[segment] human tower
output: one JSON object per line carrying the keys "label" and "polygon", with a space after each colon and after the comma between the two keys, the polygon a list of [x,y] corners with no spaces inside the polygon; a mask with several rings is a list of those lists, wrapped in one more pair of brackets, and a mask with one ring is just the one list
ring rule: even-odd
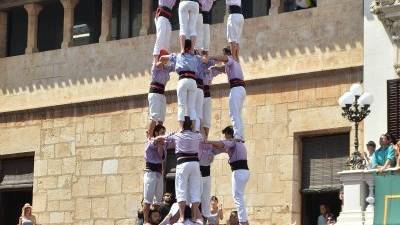
{"label": "human tower", "polygon": [[[146,167],[144,175],[144,221],[146,225],[150,224],[148,216],[151,204],[156,207],[162,202],[163,186],[162,163],[165,158],[167,146],[174,145],[177,158],[176,167],[175,194],[179,208],[176,219],[168,218],[165,224],[205,224],[207,219],[211,216],[209,207],[211,190],[210,166],[215,154],[228,153],[232,174],[232,193],[238,213],[239,223],[243,225],[248,225],[244,194],[245,187],[250,175],[247,163],[247,152],[244,144],[243,127],[241,112],[246,94],[243,74],[239,59],[239,46],[244,20],[241,7],[241,0],[226,0],[226,4],[229,9],[229,14],[227,22],[227,38],[229,46],[223,48],[222,55],[218,56],[209,56],[211,11],[215,0],[179,0],[179,31],[180,53],[169,53],[171,29],[172,10],[177,0],[159,0],[155,19],[156,29],[156,40],[153,53],[153,62],[151,72],[151,82],[148,96],[150,121],[148,126],[145,153]],[[222,131],[225,137],[223,141],[212,141],[208,140],[209,129],[211,125],[211,98],[210,87],[213,77],[225,72],[230,83],[229,106],[229,114],[233,124]],[[166,109],[165,86],[174,70],[180,76],[177,84],[178,120],[181,131],[165,135],[164,123]]]}

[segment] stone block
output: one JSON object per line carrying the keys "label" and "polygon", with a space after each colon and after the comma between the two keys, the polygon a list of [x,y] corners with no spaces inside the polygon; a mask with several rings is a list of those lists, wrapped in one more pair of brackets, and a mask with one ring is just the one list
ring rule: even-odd
{"label": "stone block", "polygon": [[82,177],[77,178],[77,180],[72,186],[72,196],[87,196],[89,192],[89,177],[84,177],[80,176]]}
{"label": "stone block", "polygon": [[54,200],[67,200],[71,199],[71,189],[56,189],[52,190],[48,190],[47,196],[49,201]]}
{"label": "stone block", "polygon": [[94,147],[90,149],[90,153],[91,159],[98,159],[111,158],[115,157],[114,151],[114,147],[112,146],[103,146],[101,147]]}
{"label": "stone block", "polygon": [[118,135],[115,135],[119,133],[115,131],[110,131],[112,132],[108,132],[104,133],[104,145],[111,145],[118,144],[120,140]]}
{"label": "stone block", "polygon": [[118,170],[118,160],[114,159],[112,160],[105,160],[103,163],[102,174],[116,174]]}
{"label": "stone block", "polygon": [[125,196],[123,195],[113,195],[108,198],[108,207],[109,205],[108,212],[108,218],[113,219],[125,218],[125,211],[120,209],[125,209],[126,205],[125,204]]}
{"label": "stone block", "polygon": [[55,145],[55,157],[58,158],[62,158],[71,156],[71,147],[69,143],[60,143]]}
{"label": "stone block", "polygon": [[120,176],[107,176],[106,180],[106,193],[109,194],[117,194],[121,193],[122,187],[122,177]]}
{"label": "stone block", "polygon": [[103,145],[104,138],[104,134],[102,133],[89,133],[88,136],[88,145],[94,146]]}
{"label": "stone block", "polygon": [[60,135],[60,139],[58,139],[62,142],[67,142],[74,141],[75,139],[75,127],[65,127],[61,128]]}
{"label": "stone block", "polygon": [[105,191],[106,177],[102,176],[95,176],[89,178],[89,196],[93,196],[106,194],[105,193]]}
{"label": "stone block", "polygon": [[48,175],[60,175],[61,173],[62,164],[62,160],[57,160],[53,159],[55,160],[48,160]]}
{"label": "stone block", "polygon": [[59,206],[60,202],[58,201],[48,201],[47,204],[47,211],[53,211],[51,212],[57,211],[59,210]]}
{"label": "stone block", "polygon": [[[59,206],[60,211],[74,211],[75,209],[74,200],[61,200],[60,203],[60,208]],[[66,217],[65,219],[67,219]]]}
{"label": "stone block", "polygon": [[125,193],[133,193],[138,192],[144,188],[140,186],[140,179],[139,175],[133,174],[127,174],[122,176],[122,192]]}
{"label": "stone block", "polygon": [[54,119],[53,124],[54,127],[63,127],[68,126],[70,122],[70,118],[66,117],[62,118],[58,118]]}
{"label": "stone block", "polygon": [[82,160],[81,167],[80,171],[82,175],[100,175],[102,171],[102,161],[83,161]]}
{"label": "stone block", "polygon": [[61,129],[59,128],[51,128],[53,129],[48,129],[44,130],[44,143],[47,144],[54,144],[59,142]]}
{"label": "stone block", "polygon": [[32,201],[32,205],[36,206],[35,207],[34,211],[37,212],[42,212],[46,211],[47,201],[47,193],[45,192],[41,193],[37,193],[33,194]]}
{"label": "stone block", "polygon": [[123,113],[118,115],[113,115],[111,118],[111,130],[114,131],[126,130],[129,129],[130,119],[130,115],[127,113]]}
{"label": "stone block", "polygon": [[51,159],[55,157],[55,146],[53,145],[45,145],[41,147],[41,154],[42,152],[40,159]]}
{"label": "stone block", "polygon": [[105,116],[107,117],[95,117],[95,132],[107,132],[111,131],[111,117],[109,116]]}
{"label": "stone block", "polygon": [[72,175],[61,175],[63,176],[58,176],[58,180],[57,185],[58,188],[71,188],[72,184]]}
{"label": "stone block", "polygon": [[74,157],[70,157],[72,158],[66,158],[62,159],[62,174],[68,174],[75,173],[76,163],[76,158]]}
{"label": "stone block", "polygon": [[106,197],[102,197],[100,198],[92,198],[92,212],[93,218],[97,219],[100,218],[108,218],[108,198]]}
{"label": "stone block", "polygon": [[94,118],[92,117],[87,117],[89,118],[85,118],[84,121],[84,131],[87,132],[94,132],[95,125]]}
{"label": "stone block", "polygon": [[132,143],[136,140],[134,140],[135,136],[134,130],[124,130],[120,132],[120,143]]}
{"label": "stone block", "polygon": [[138,171],[140,167],[140,165],[138,165],[136,158],[124,158],[119,160],[118,173],[132,173]]}
{"label": "stone block", "polygon": [[38,180],[38,189],[52,189],[57,187],[57,178],[56,176],[53,176],[49,177],[39,177]]}
{"label": "stone block", "polygon": [[93,225],[113,225],[115,224],[113,220],[95,220],[95,224]]}
{"label": "stone block", "polygon": [[261,124],[269,122],[274,120],[275,116],[275,109],[274,105],[269,105],[265,106],[260,106],[256,108],[256,117],[255,117],[251,117],[252,120],[254,120],[254,118],[256,118],[256,123],[260,123]]}
{"label": "stone block", "polygon": [[75,205],[76,207],[75,213],[74,215],[75,219],[90,219],[91,217],[91,210],[92,206],[91,201],[89,198],[77,198],[76,201]]}

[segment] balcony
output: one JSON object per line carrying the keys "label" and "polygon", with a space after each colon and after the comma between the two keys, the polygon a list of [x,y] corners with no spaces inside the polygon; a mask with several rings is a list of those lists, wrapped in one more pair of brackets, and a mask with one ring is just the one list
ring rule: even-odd
{"label": "balcony", "polygon": [[[398,208],[388,206],[395,206],[388,201],[396,197],[400,198],[400,188],[387,188],[390,187],[398,186],[400,177],[398,173],[398,168],[392,168],[384,171],[382,174],[377,174],[377,169],[369,170],[354,170],[344,171],[339,173],[341,181],[343,185],[343,195],[344,193],[342,211],[337,220],[337,225],[392,225],[399,224],[400,220],[400,217],[398,213]],[[374,223],[374,214],[376,218]],[[377,187],[374,186],[378,183]]]}

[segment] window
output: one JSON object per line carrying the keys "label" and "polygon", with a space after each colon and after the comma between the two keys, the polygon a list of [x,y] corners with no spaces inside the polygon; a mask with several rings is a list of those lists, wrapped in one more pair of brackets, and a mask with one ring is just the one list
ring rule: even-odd
{"label": "window", "polygon": [[112,9],[111,32],[111,40],[114,40],[126,38],[138,36],[140,32],[142,16],[141,12],[142,10],[142,1],[132,0],[113,0],[112,5]]}
{"label": "window", "polygon": [[44,51],[58,49],[60,49],[63,38],[63,7],[59,1],[52,2],[47,3],[49,4],[44,4],[42,9],[38,17],[38,51]]}
{"label": "window", "polygon": [[387,113],[388,113],[387,117],[387,121],[388,131],[396,140],[400,138],[400,126],[399,128],[400,122],[399,124],[400,118],[400,79],[396,79],[392,80],[388,80],[387,83]]}
{"label": "window", "polygon": [[32,203],[33,170],[34,158],[33,156],[31,157],[24,157],[4,159],[0,159],[0,224],[16,224],[21,213],[22,206],[26,203]]}
{"label": "window", "polygon": [[27,41],[27,23],[28,19],[27,17],[27,13],[23,7],[16,7],[8,11],[8,26],[7,49],[7,56],[13,56],[25,54],[25,52]]}
{"label": "window", "polygon": [[317,5],[317,0],[283,0],[283,4],[284,12],[288,12],[293,11],[310,8],[318,6]]}
{"label": "window", "polygon": [[73,28],[73,41],[75,46],[79,45],[83,45],[87,44],[96,43],[99,41],[101,26],[101,1],[95,0],[86,0],[84,1],[79,1],[78,5],[76,6],[74,15],[75,21]]}
{"label": "window", "polygon": [[302,198],[302,224],[317,225],[317,221],[319,214],[319,205],[324,204],[328,206],[336,218],[341,210],[341,204],[338,197],[341,186],[339,177],[337,173],[345,169],[345,163],[349,155],[349,148],[350,144],[349,139],[349,133],[341,134],[312,137],[306,137],[302,139],[302,180],[301,184]]}

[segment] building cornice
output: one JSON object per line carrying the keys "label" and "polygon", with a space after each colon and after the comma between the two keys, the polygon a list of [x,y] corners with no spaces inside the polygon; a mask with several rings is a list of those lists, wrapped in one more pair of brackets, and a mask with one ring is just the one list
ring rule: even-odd
{"label": "building cornice", "polygon": [[395,57],[394,68],[396,73],[400,76],[400,0],[373,0],[370,7],[372,13],[378,16],[378,17],[382,22],[390,36],[395,48]]}

